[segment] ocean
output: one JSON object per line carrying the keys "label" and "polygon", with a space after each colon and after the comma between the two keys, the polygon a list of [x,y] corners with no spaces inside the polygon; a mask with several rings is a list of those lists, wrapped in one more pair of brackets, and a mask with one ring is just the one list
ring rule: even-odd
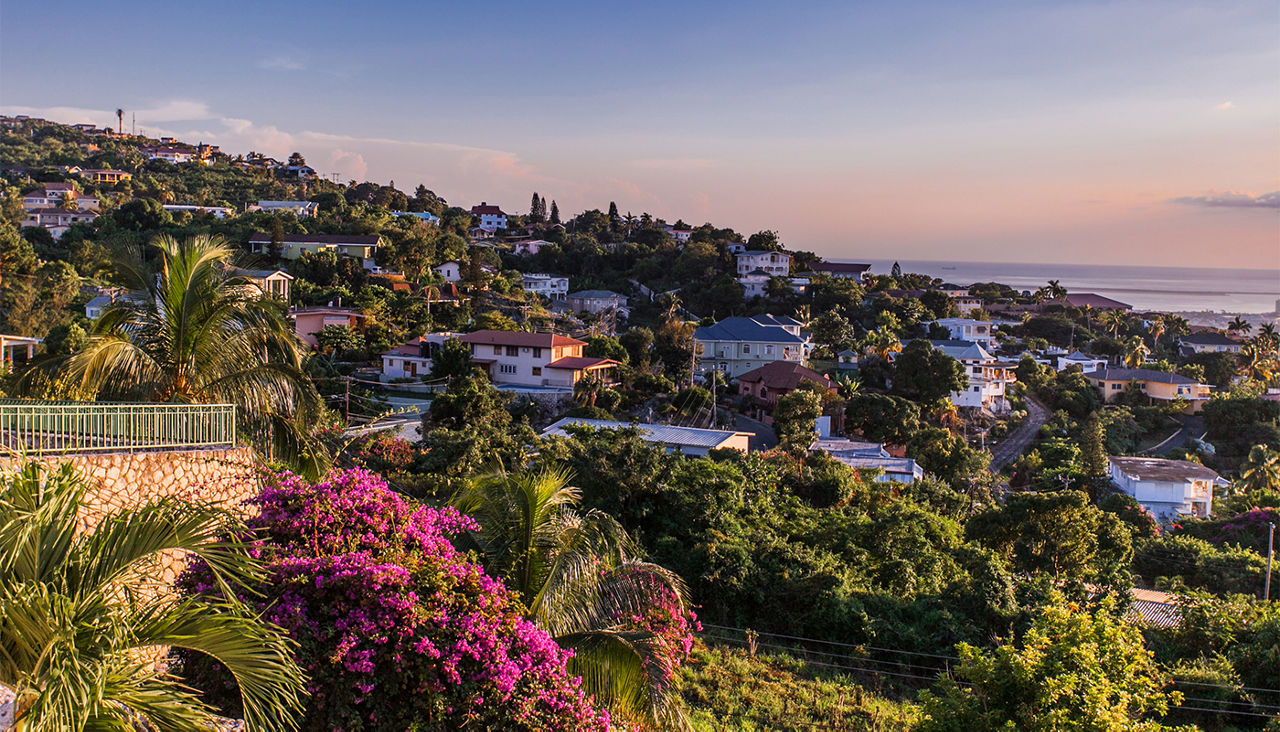
{"label": "ocean", "polygon": [[[1033,290],[1043,286],[1051,279],[1057,279],[1070,292],[1091,292],[1125,302],[1140,310],[1269,314],[1275,312],[1280,298],[1280,269],[1233,269],[1045,264],[978,262],[915,261],[898,260],[903,271],[926,274],[960,285],[992,281],[1006,284],[1018,290]],[[890,272],[893,261],[873,261],[872,273],[885,274]]]}

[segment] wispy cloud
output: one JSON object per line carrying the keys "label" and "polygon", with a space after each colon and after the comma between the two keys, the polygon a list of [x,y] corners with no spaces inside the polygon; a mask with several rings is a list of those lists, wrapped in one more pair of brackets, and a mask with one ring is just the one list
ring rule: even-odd
{"label": "wispy cloud", "polygon": [[1215,106],[1214,109],[1221,111],[1227,111],[1234,110],[1236,107],[1232,101],[1226,101],[1222,103]]}
{"label": "wispy cloud", "polygon": [[1251,208],[1280,209],[1280,191],[1275,191],[1254,196],[1244,193],[1232,192],[1214,193],[1204,196],[1187,196],[1170,199],[1170,203],[1211,208]]}
{"label": "wispy cloud", "polygon": [[264,69],[294,71],[303,70],[306,68],[305,62],[301,59],[295,56],[286,54],[281,54],[262,59],[258,62],[258,66]]}

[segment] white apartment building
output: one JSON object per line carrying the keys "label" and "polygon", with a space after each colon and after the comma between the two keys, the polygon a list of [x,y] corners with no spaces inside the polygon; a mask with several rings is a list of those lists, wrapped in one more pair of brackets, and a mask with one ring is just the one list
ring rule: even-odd
{"label": "white apartment building", "polygon": [[736,254],[737,271],[740,276],[760,270],[771,276],[784,277],[790,273],[791,256],[782,252],[755,250],[748,250]]}
{"label": "white apartment building", "polygon": [[1205,518],[1211,515],[1214,487],[1228,484],[1216,472],[1202,465],[1187,461],[1140,457],[1108,457],[1109,477],[1120,490],[1133,497],[1162,522],[1188,515]]}
{"label": "white apartment building", "polygon": [[553,300],[563,300],[567,296],[569,288],[569,278],[565,277],[542,273],[524,273],[522,277],[522,287],[526,292],[541,295]]}
{"label": "white apartment building", "polygon": [[299,217],[308,217],[315,216],[319,211],[319,204],[308,201],[291,201],[259,200],[256,207],[260,210],[278,212],[293,212]]}
{"label": "white apartment building", "polygon": [[958,407],[981,409],[995,414],[1006,414],[1010,408],[1007,396],[1007,386],[1016,381],[1015,370],[1017,365],[998,360],[984,349],[981,344],[967,341],[948,340],[944,341],[930,341],[932,346],[962,363],[968,381],[965,390],[951,393],[949,399]]}
{"label": "white apartment building", "polygon": [[608,382],[612,381],[612,370],[618,363],[609,359],[584,357],[581,352],[586,343],[576,339],[552,334],[483,330],[461,336],[459,340],[469,345],[474,363],[486,370],[492,382],[497,385],[544,386],[572,389],[579,380],[588,375],[598,376]]}
{"label": "white apartment building", "polygon": [[804,364],[811,349],[811,343],[800,333],[801,324],[790,317],[766,315],[747,317],[732,317],[695,330],[693,338],[697,367],[699,371],[719,370],[732,379],[766,364],[780,360]]}
{"label": "white apartment building", "polygon": [[943,318],[933,322],[947,329],[951,339],[975,342],[986,348],[991,348],[994,344],[994,327],[991,322],[962,318]]}

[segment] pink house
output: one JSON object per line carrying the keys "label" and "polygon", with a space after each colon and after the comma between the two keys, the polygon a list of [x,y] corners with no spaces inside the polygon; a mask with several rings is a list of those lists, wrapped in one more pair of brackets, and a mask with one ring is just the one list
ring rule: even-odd
{"label": "pink house", "polygon": [[459,340],[469,345],[473,362],[487,371],[493,383],[529,386],[548,386],[571,388],[584,376],[593,375],[607,382],[612,381],[612,369],[619,364],[613,360],[582,356],[582,350],[586,343],[576,339],[552,334],[483,330],[464,335]]}
{"label": "pink house", "polygon": [[356,330],[363,331],[366,326],[367,315],[354,310],[337,307],[305,307],[294,310],[292,314],[295,326],[295,332],[299,338],[312,347],[316,347],[318,343],[315,336],[325,327],[331,325],[348,326]]}

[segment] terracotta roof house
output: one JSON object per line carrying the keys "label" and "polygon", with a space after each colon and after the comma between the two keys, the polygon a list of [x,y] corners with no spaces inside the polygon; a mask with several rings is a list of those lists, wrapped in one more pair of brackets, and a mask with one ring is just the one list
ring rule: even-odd
{"label": "terracotta roof house", "polygon": [[[757,419],[767,424],[772,424],[771,412],[776,406],[779,398],[792,392],[804,382],[811,382],[829,392],[834,391],[834,384],[829,378],[794,361],[777,360],[741,374],[738,378],[739,395],[745,398]],[[841,429],[843,425],[843,412],[831,413],[834,428]]]}
{"label": "terracotta roof house", "polygon": [[507,229],[507,215],[500,207],[483,202],[480,204],[472,207],[470,211],[471,215],[479,219],[478,228],[490,233],[500,229]]}
{"label": "terracotta roof house", "polygon": [[492,382],[498,385],[573,388],[579,380],[590,375],[611,383],[613,370],[619,363],[609,359],[584,357],[581,352],[586,343],[576,339],[554,334],[483,330],[461,336],[458,340],[469,345],[474,362],[486,370]]}

